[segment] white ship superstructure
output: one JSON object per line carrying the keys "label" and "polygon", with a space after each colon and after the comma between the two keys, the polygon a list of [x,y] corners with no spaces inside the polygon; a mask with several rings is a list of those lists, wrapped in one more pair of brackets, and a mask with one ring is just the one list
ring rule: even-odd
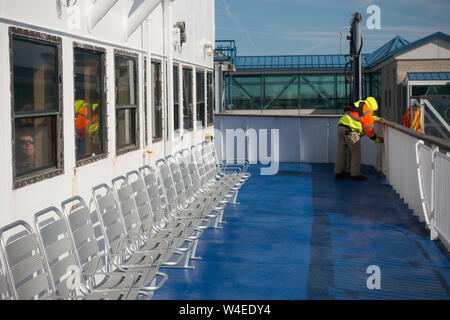
{"label": "white ship superstructure", "polygon": [[[146,164],[152,164],[158,159],[204,140],[206,134],[212,134],[213,83],[214,1],[205,0],[175,1],[147,0],[143,1],[121,0],[45,0],[33,1],[25,0],[11,1],[1,0],[0,5],[0,37],[2,41],[0,56],[1,71],[0,83],[3,124],[0,129],[1,149],[1,179],[2,207],[0,226],[18,219],[30,220],[33,212],[40,208],[44,208],[73,195],[89,198],[93,186]],[[34,145],[32,160],[26,158],[26,151],[21,150],[19,144],[29,145],[26,134]]]}

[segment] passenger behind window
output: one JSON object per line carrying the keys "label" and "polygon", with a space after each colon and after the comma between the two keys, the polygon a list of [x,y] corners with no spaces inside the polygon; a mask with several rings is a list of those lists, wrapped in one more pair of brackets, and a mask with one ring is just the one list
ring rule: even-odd
{"label": "passenger behind window", "polygon": [[15,156],[16,164],[16,175],[20,175],[35,168],[35,144],[33,128],[28,127],[22,128],[17,128],[16,133]]}

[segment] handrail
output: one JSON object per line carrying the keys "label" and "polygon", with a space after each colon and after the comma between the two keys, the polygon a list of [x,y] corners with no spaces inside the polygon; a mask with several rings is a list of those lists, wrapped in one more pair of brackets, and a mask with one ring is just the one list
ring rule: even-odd
{"label": "handrail", "polygon": [[237,116],[250,117],[283,117],[304,118],[339,118],[343,115],[341,114],[304,114],[300,115],[280,114],[265,114],[259,113],[261,114],[255,113],[256,114],[246,113],[215,113],[214,116],[234,116],[239,117]]}
{"label": "handrail", "polygon": [[437,146],[442,150],[450,151],[450,140],[448,140],[440,138],[423,133],[415,131],[399,124],[388,121],[383,119],[383,120],[378,121],[381,125],[390,127],[400,131],[411,136],[424,141],[424,142]]}

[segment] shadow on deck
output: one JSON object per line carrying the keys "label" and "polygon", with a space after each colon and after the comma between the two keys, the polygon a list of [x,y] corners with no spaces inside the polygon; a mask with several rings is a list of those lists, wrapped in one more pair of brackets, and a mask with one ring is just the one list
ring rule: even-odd
{"label": "shadow on deck", "polygon": [[[165,286],[155,293],[154,299],[218,300],[325,299],[450,299],[450,255],[439,241],[431,241],[425,228],[393,191],[392,187],[385,183],[384,177],[369,167],[363,167],[363,173],[369,177],[368,181],[333,180],[333,166],[327,164],[281,163],[277,176],[259,176],[259,166],[251,167],[252,176],[241,190],[239,196],[240,205],[227,207],[223,218],[228,221],[223,230],[206,230],[199,243],[198,254],[204,258],[200,261],[192,261],[195,269],[188,270],[166,269],[169,279]],[[369,290],[366,283],[369,276],[366,271],[370,265],[379,266],[381,273],[381,289]]]}

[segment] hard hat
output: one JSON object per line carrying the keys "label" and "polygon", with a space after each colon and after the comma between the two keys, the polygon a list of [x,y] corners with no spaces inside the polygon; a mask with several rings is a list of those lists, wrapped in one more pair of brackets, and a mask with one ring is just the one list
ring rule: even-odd
{"label": "hard hat", "polygon": [[366,103],[370,109],[374,112],[378,109],[378,105],[376,99],[372,97],[368,97],[366,100]]}
{"label": "hard hat", "polygon": [[83,100],[76,100],[75,103],[75,112],[78,113],[82,110],[85,104],[85,101]]}

